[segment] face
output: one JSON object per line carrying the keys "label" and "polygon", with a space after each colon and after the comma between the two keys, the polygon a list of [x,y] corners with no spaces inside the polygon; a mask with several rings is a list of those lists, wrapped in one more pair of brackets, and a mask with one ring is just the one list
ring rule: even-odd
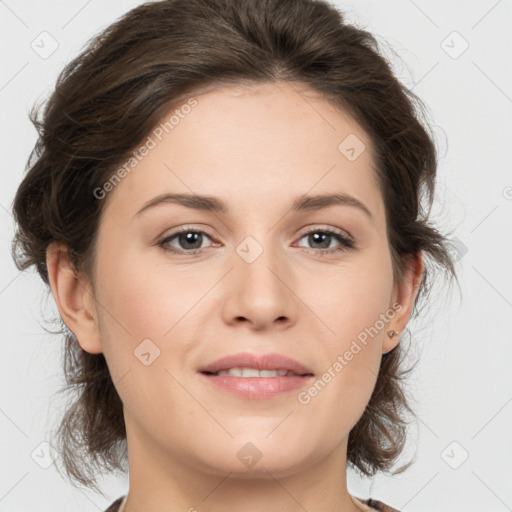
{"label": "face", "polygon": [[[348,434],[362,414],[374,388],[381,356],[397,344],[385,334],[398,317],[399,288],[395,287],[387,238],[384,204],[373,166],[370,139],[357,123],[304,86],[279,83],[254,86],[223,86],[195,96],[194,107],[180,110],[179,122],[153,132],[139,162],[108,194],[98,233],[94,280],[98,342],[81,340],[82,348],[91,352],[103,352],[123,404],[127,431],[133,447],[212,473],[235,472],[242,476],[267,469],[282,477],[330,455],[344,459]],[[191,194],[187,204],[152,200],[166,194]],[[303,197],[334,194],[342,198],[323,205]],[[286,376],[253,372],[256,367],[294,371]],[[215,208],[197,196],[207,196],[226,208]],[[213,365],[218,359],[241,354],[246,357]],[[254,368],[239,376],[232,367]],[[219,375],[204,374],[204,368],[224,372]]]}

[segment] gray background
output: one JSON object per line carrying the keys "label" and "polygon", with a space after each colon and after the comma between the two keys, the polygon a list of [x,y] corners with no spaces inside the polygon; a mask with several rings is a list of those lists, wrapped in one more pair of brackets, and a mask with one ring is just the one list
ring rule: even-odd
{"label": "gray background", "polygon": [[[453,238],[462,291],[462,301],[456,290],[449,296],[441,286],[434,295],[429,316],[410,324],[419,365],[409,381],[418,418],[412,427],[403,461],[414,455],[417,463],[402,475],[362,480],[349,474],[350,491],[361,498],[371,495],[406,512],[512,511],[512,490],[510,483],[512,396],[511,376],[512,256],[512,143],[511,0],[454,1],[398,0],[391,2],[367,1],[337,2],[349,20],[367,28],[397,51],[399,58],[387,51],[399,77],[426,102],[440,151],[439,188],[432,219]],[[62,382],[60,339],[44,332],[40,324],[57,310],[34,271],[18,273],[8,253],[14,228],[10,207],[36,134],[26,115],[35,100],[47,97],[62,66],[75,56],[86,41],[139,2],[122,0],[58,1],[0,0],[1,63],[0,68],[1,149],[0,226],[1,235],[0,300],[2,343],[0,402],[0,512],[76,510],[101,511],[128,488],[127,479],[107,477],[103,486],[107,498],[73,487],[56,472],[45,441],[59,414],[57,392]]]}

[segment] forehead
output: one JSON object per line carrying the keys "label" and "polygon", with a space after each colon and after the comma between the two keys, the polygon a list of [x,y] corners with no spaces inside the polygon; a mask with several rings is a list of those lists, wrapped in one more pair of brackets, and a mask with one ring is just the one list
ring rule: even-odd
{"label": "forehead", "polygon": [[[287,194],[294,198],[307,193],[343,192],[355,196],[378,209],[378,189],[371,142],[368,136],[352,118],[314,91],[299,83],[279,83],[220,85],[192,94],[166,113],[141,146],[147,148],[134,167],[110,195],[125,198],[119,206],[131,212],[156,195],[168,192],[196,193],[224,198],[226,203],[237,203],[241,206],[261,207],[262,202],[274,202],[278,197],[284,202]],[[114,197],[110,197],[109,202],[118,203]]]}

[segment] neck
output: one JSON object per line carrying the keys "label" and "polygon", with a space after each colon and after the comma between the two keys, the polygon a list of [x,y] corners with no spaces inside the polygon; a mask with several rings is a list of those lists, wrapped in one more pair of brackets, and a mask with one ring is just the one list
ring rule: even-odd
{"label": "neck", "polygon": [[127,428],[130,484],[129,492],[121,507],[119,512],[134,512],[140,510],[147,512],[171,512],[178,511],[197,512],[201,510],[243,510],[247,512],[276,512],[284,510],[291,512],[353,512],[369,509],[348,494],[346,482],[346,441],[322,459],[294,470],[290,469],[284,474],[261,467],[259,472],[250,476],[232,471],[222,473],[206,472],[203,467],[193,467],[177,457],[171,457],[160,448],[141,441],[141,436],[130,437]]}

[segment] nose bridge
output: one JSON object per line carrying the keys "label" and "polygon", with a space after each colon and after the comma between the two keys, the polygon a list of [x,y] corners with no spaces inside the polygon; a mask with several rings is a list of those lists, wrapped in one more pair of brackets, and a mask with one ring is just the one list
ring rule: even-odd
{"label": "nose bridge", "polygon": [[246,237],[236,248],[236,253],[240,261],[235,261],[235,266],[239,267],[238,278],[243,281],[245,290],[249,287],[253,289],[253,292],[276,295],[280,295],[284,294],[284,286],[283,281],[286,281],[286,264],[284,256],[277,245],[272,233],[258,236],[258,240],[251,235]]}
{"label": "nose bridge", "polygon": [[270,324],[276,320],[293,319],[295,315],[294,295],[290,288],[292,275],[286,262],[286,256],[279,248],[272,233],[265,233],[261,235],[245,237],[235,248],[233,264],[234,268],[231,277],[229,297],[226,302],[225,307],[226,321],[232,321],[243,317],[258,326]]}

